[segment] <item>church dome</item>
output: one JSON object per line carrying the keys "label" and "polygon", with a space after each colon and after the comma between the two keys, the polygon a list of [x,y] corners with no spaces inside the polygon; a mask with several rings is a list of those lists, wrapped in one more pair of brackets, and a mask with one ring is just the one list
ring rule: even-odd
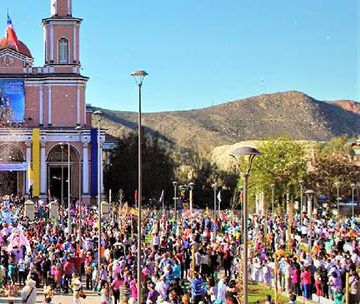
{"label": "church dome", "polygon": [[22,54],[28,57],[32,58],[31,52],[25,44],[19,40],[18,43],[18,49],[16,46],[11,40],[6,37],[0,39],[0,50],[4,49],[9,48]]}

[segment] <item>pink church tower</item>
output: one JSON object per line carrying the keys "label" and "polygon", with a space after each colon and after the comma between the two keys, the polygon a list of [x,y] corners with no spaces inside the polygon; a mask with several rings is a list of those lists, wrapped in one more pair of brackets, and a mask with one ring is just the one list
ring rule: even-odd
{"label": "pink church tower", "polygon": [[51,17],[43,20],[43,24],[45,41],[45,66],[48,66],[54,69],[54,72],[61,73],[66,73],[79,72],[80,64],[79,34],[80,30],[80,25],[83,19],[72,17],[72,0],[51,0]]}
{"label": "pink church tower", "polygon": [[[80,50],[80,26],[83,19],[72,17],[72,0],[50,0],[51,8],[51,16],[42,20],[44,32],[44,65],[40,67],[33,67],[34,60],[30,51],[24,43],[18,39],[10,17],[8,21],[6,37],[0,39],[0,143],[0,183],[0,195],[6,194],[2,190],[21,195],[31,195],[40,198],[56,199],[62,204],[70,194],[70,200],[79,199],[88,201],[95,196],[94,191],[90,191],[94,186],[97,179],[95,166],[101,166],[99,171],[102,172],[103,165],[102,156],[102,146],[105,140],[105,133],[101,130],[99,146],[91,126],[91,109],[86,107],[85,93],[88,77],[81,75]],[[3,180],[11,180],[11,188],[1,187]],[[70,190],[66,187],[70,183]]]}

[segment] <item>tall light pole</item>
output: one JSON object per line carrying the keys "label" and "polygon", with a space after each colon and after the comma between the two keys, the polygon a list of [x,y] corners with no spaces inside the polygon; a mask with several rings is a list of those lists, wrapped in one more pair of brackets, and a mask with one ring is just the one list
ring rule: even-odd
{"label": "tall light pole", "polygon": [[272,212],[274,215],[274,200],[275,192],[274,194],[275,188],[275,184],[271,184],[272,194]]}
{"label": "tall light pole", "polygon": [[354,195],[356,186],[355,183],[353,183],[351,184],[352,198],[352,217],[354,217],[354,203],[355,205],[354,200]]}
{"label": "tall light pole", "polygon": [[137,252],[137,280],[138,290],[137,295],[138,293],[137,303],[140,304],[142,303],[142,290],[141,286],[142,282],[141,277],[141,255],[142,257],[141,248],[141,242],[142,238],[141,229],[142,225],[141,214],[142,192],[142,137],[141,104],[141,90],[145,76],[149,75],[144,71],[136,71],[130,74],[133,76],[138,87],[138,109],[139,107],[138,116],[138,229]]}
{"label": "tall light pole", "polygon": [[[79,180],[78,178],[79,185],[78,189],[79,193],[78,198],[79,196],[79,222],[78,235],[80,247],[81,247],[81,227],[82,217],[81,219],[82,213],[82,204],[81,185],[81,156],[79,152],[78,169]],[[78,126],[74,129],[78,131],[79,141],[80,143],[81,141],[81,133],[82,127],[80,126]]]}
{"label": "tall light pole", "polygon": [[307,198],[310,203],[308,210],[308,214],[310,222],[309,229],[310,227],[310,230],[308,234],[309,235],[308,244],[308,252],[309,256],[311,255],[312,241],[312,222],[313,204],[313,200],[315,196],[315,191],[310,189],[305,191]]}
{"label": "tall light pole", "polygon": [[333,184],[335,185],[337,192],[337,212],[338,216],[340,215],[339,210],[340,193],[340,181],[339,183],[338,181]]}
{"label": "tall light pole", "polygon": [[301,194],[300,201],[300,223],[302,227],[302,220],[303,204],[303,189],[304,181],[302,180],[299,181],[300,187],[300,196]]}
{"label": "tall light pole", "polygon": [[216,212],[217,198],[216,198],[217,184],[215,183],[214,182],[211,186],[213,190],[213,205],[214,203],[213,210],[213,216],[215,219],[216,215]]}
{"label": "tall light pole", "polygon": [[175,220],[176,222],[177,214],[177,188],[178,182],[174,181],[173,180],[174,194],[174,214]]}
{"label": "tall light pole", "polygon": [[68,142],[67,141],[68,151],[68,175],[67,179],[68,193],[68,223],[67,223],[69,234],[71,234],[71,221],[70,217],[71,207],[71,201],[70,203],[71,197],[71,182],[70,161],[70,142],[71,136],[67,136]]}
{"label": "tall light pole", "polygon": [[193,208],[193,188],[194,190],[195,183],[191,182],[189,183],[190,191],[189,197],[190,203],[190,211],[192,214]]}
{"label": "tall light pole", "polygon": [[101,115],[104,113],[100,110],[96,110],[98,111],[93,112],[93,115],[98,117],[97,125],[97,146],[98,144],[97,151],[97,193],[98,215],[98,224],[99,228],[98,243],[98,267],[100,267],[101,263],[101,243],[102,243],[101,239],[102,235],[101,220],[102,215],[101,212],[101,157],[100,152],[101,154],[100,133],[101,129],[100,127],[101,119]]}
{"label": "tall light pole", "polygon": [[241,170],[240,162],[242,157],[248,157],[248,166],[245,172],[242,173],[242,177],[244,181],[244,211],[243,215],[244,229],[243,233],[244,235],[243,262],[243,267],[244,275],[243,280],[244,298],[243,303],[248,304],[248,234],[247,230],[248,212],[248,203],[247,198],[248,178],[250,174],[251,169],[253,160],[255,156],[261,154],[257,149],[250,147],[238,147],[229,155],[234,158],[240,170]]}

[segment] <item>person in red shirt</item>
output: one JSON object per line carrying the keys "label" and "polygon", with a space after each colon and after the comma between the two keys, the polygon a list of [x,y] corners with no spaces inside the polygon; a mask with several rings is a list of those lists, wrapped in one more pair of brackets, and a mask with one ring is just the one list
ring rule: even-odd
{"label": "person in red shirt", "polygon": [[70,283],[72,278],[72,274],[74,270],[74,264],[72,260],[68,257],[66,261],[63,266],[64,280],[64,285],[65,293],[68,293],[69,289],[69,283]]}
{"label": "person in red shirt", "polygon": [[304,267],[304,269],[301,275],[301,280],[303,287],[304,293],[304,297],[307,299],[311,299],[312,289],[312,274],[308,267]]}

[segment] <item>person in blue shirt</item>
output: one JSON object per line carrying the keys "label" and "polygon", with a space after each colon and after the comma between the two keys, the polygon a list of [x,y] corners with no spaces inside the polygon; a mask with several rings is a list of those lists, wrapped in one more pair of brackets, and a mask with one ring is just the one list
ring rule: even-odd
{"label": "person in blue shirt", "polygon": [[203,297],[204,293],[202,283],[203,285],[203,280],[200,275],[199,273],[191,271],[189,281],[191,285],[191,289],[192,301],[193,304],[197,304],[201,301],[203,301]]}

